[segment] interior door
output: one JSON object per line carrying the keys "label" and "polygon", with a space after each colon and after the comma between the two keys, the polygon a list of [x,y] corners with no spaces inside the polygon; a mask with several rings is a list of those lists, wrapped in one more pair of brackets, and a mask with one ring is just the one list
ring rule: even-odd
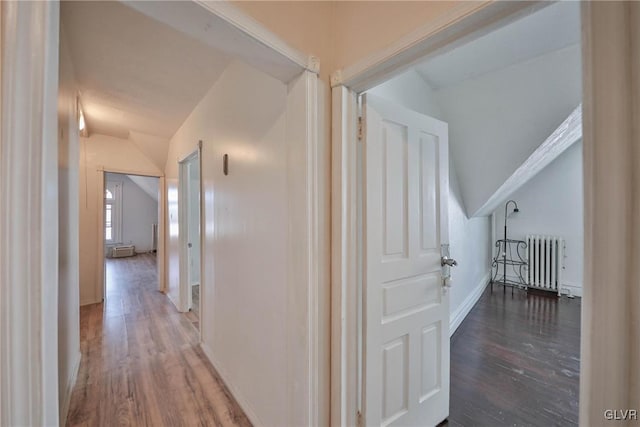
{"label": "interior door", "polygon": [[449,284],[441,265],[441,245],[448,244],[448,125],[444,122],[392,104],[381,98],[365,95],[363,99],[364,147],[363,272],[363,337],[364,341],[363,370],[363,406],[364,426],[425,426],[436,425],[448,417],[449,409],[449,300],[445,285]]}
{"label": "interior door", "polygon": [[189,213],[188,228],[189,240],[188,244],[189,260],[189,284],[192,286],[200,284],[200,192],[200,177],[199,158],[197,157],[189,162]]}

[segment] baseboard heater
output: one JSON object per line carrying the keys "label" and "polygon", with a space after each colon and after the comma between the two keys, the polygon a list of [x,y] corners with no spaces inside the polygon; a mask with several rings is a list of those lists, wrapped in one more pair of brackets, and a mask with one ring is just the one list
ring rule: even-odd
{"label": "baseboard heater", "polygon": [[111,250],[111,258],[131,257],[132,256],[136,255],[135,249],[135,245],[120,245],[118,246],[113,246]]}
{"label": "baseboard heater", "polygon": [[527,279],[528,287],[556,293],[561,295],[561,282],[564,265],[565,241],[561,237],[555,236],[527,235],[528,266]]}

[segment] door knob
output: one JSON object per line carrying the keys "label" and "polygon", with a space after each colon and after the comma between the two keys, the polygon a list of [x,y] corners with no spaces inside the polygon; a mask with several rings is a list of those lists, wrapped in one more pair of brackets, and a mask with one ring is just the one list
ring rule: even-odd
{"label": "door knob", "polygon": [[454,259],[447,256],[443,256],[441,259],[441,266],[445,266],[446,265],[451,267],[453,266],[457,266],[457,261]]}
{"label": "door knob", "polygon": [[192,243],[188,243],[187,247],[188,245],[188,248],[192,248]]}

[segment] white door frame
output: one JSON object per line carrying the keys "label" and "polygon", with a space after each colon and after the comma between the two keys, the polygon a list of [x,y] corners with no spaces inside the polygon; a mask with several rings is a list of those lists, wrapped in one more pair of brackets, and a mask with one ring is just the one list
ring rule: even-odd
{"label": "white door frame", "polygon": [[158,289],[163,293],[166,288],[166,271],[164,227],[160,227],[165,219],[166,191],[164,191],[165,183],[164,175],[158,175],[121,169],[100,167],[98,170],[98,183],[97,187],[100,192],[98,199],[98,237],[97,258],[96,281],[96,291],[95,295],[99,296],[103,302],[106,297],[105,247],[104,212],[105,207],[104,198],[106,186],[106,173],[114,173],[126,175],[134,175],[158,178],[159,182],[158,217],[158,221],[157,264]]}
{"label": "white door frame", "polygon": [[0,425],[59,425],[58,359],[58,190],[58,66],[59,4],[55,2],[1,2],[0,7],[1,79],[0,188],[0,296]]}
{"label": "white door frame", "polygon": [[[197,149],[186,156],[178,162],[179,166],[178,181],[178,218],[179,230],[178,234],[179,242],[179,298],[178,305],[179,311],[184,312],[189,311],[191,303],[191,284],[189,278],[189,272],[188,259],[189,257],[187,245],[188,241],[188,218],[188,207],[186,200],[189,196],[186,192],[189,178],[184,176],[186,168],[186,164],[196,158],[199,165],[199,191],[200,201],[199,205],[200,215],[199,219],[200,223],[200,237],[199,241],[200,249],[200,276],[202,280],[203,268],[203,245],[202,232],[204,224],[203,219],[203,205],[202,200],[203,196],[202,175],[202,141],[199,141]],[[202,295],[199,301],[199,315],[202,316]],[[202,322],[200,322],[199,332],[202,337]],[[200,292],[202,292],[204,287],[200,285]]]}
{"label": "white door frame", "polygon": [[331,75],[332,95],[332,276],[331,337],[331,425],[357,425],[359,409],[357,345],[359,337],[358,328],[358,280],[359,270],[357,201],[360,191],[357,175],[358,153],[356,149],[358,134],[358,95],[391,78],[438,51],[455,47],[549,4],[542,2],[527,3],[521,2],[485,2],[481,3],[462,4],[440,18],[411,33],[386,49],[375,53],[352,66],[337,71]]}

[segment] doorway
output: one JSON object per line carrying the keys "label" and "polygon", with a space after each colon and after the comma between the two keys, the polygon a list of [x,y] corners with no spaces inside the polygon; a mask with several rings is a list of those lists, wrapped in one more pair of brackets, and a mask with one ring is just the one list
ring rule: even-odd
{"label": "doorway", "polygon": [[103,294],[105,300],[114,299],[105,303],[105,311],[125,306],[134,307],[137,293],[136,288],[140,286],[150,286],[154,289],[158,288],[158,272],[161,263],[158,256],[159,244],[159,222],[161,209],[160,200],[161,193],[160,178],[156,177],[105,171],[103,175],[104,179],[103,204],[103,220],[102,224],[104,283]]}
{"label": "doorway", "polygon": [[449,299],[450,269],[456,262],[449,257],[448,198],[449,163],[448,128],[447,123],[393,104],[381,98],[365,93],[361,102],[364,125],[362,140],[362,206],[361,210],[362,284],[362,345],[364,357],[360,359],[363,381],[362,413],[368,425],[435,425],[447,418],[449,402]]}
{"label": "doorway", "polygon": [[[410,226],[411,202],[406,201],[411,183],[420,182],[397,166],[392,179],[369,176],[367,171],[373,122],[386,122],[382,139],[396,139],[409,148],[416,133],[400,118],[376,111],[372,116],[365,100],[372,95],[389,100],[391,110],[405,108],[448,122],[453,167],[446,190],[450,190],[448,219],[451,242],[450,254],[442,247],[442,265],[452,261],[450,255],[461,263],[452,273],[451,290],[443,277],[443,297],[451,301],[451,310],[444,319],[452,332],[462,325],[471,311],[477,320],[476,304],[482,297],[485,313],[497,308],[504,310],[506,306],[487,299],[495,225],[499,208],[511,195],[534,202],[509,225],[522,224],[528,215],[542,216],[542,199],[517,193],[518,188],[534,189],[524,186],[537,173],[553,174],[542,170],[556,159],[538,157],[537,148],[553,148],[558,159],[566,149],[565,163],[577,160],[576,176],[581,176],[580,149],[567,150],[571,146],[578,147],[582,123],[573,121],[581,100],[580,23],[578,5],[562,4],[540,8],[477,31],[473,38],[467,28],[463,39],[435,52],[425,40],[423,57],[407,61],[394,76],[382,65],[376,74],[375,66],[346,77],[342,86],[334,87],[334,100],[339,100],[333,126],[340,131],[334,150],[341,162],[336,204],[334,222],[341,237],[336,263],[339,289],[333,288],[341,332],[336,347],[344,357],[335,364],[342,370],[334,380],[344,384],[341,405],[345,405],[345,419],[358,412],[366,425],[400,425],[405,420],[415,420],[413,411],[425,401],[434,370],[421,368],[411,358],[422,357],[422,366],[432,358],[434,345],[414,351],[416,339],[410,330],[398,335],[379,333],[380,337],[369,335],[388,326],[408,313],[427,311],[420,303],[430,295],[414,283],[415,296],[408,290],[400,297],[393,295],[405,282],[384,283],[384,275],[368,271],[372,255],[383,253],[384,269],[410,254],[404,236]],[[523,300],[513,306],[523,315],[509,323],[492,318],[505,329],[518,321],[530,328],[543,310],[550,314],[544,323],[551,329],[564,322],[552,335],[571,334],[567,353],[558,356],[536,377],[537,364],[508,366],[515,375],[535,377],[546,385],[547,395],[567,405],[556,413],[568,424],[577,423],[577,395],[579,371],[579,329],[574,326],[580,303],[566,295],[557,300],[558,304],[542,302],[522,290],[514,296]],[[370,186],[382,184],[382,194],[395,186],[399,195],[384,196],[373,206],[383,211],[377,224],[367,220]],[[388,165],[415,162],[416,151],[389,152],[389,140],[382,144],[385,162],[377,167],[384,172]],[[537,25],[536,19],[564,22],[558,38],[546,31],[545,46],[528,42],[540,27],[549,28],[554,25]],[[544,165],[515,186],[510,178],[532,155]],[[518,55],[530,55],[510,58],[501,51],[499,58],[482,52],[500,46],[502,29],[509,33],[501,42],[518,44]],[[569,260],[567,268],[582,272],[582,235],[569,245],[576,261]],[[536,126],[521,126],[502,141],[486,135],[503,132],[519,120],[529,122],[534,116]],[[510,238],[527,241],[527,234],[560,234],[560,231],[529,231],[513,226]],[[568,183],[569,168],[555,168],[564,171],[564,178],[545,185],[547,196]],[[511,393],[514,402],[522,396],[535,397],[534,385],[528,384]],[[569,286],[566,275],[555,291],[576,296],[578,286]],[[448,353],[435,377],[450,378]],[[377,233],[384,251],[370,249],[367,239]],[[421,419],[428,424],[439,424],[449,413],[449,405],[441,402],[445,417]],[[505,166],[516,148],[524,152],[517,164]],[[506,348],[524,362],[529,350]],[[554,378],[561,378],[566,390],[555,389]],[[370,340],[383,343],[382,348],[368,349]],[[572,225],[581,230],[582,211]],[[512,166],[498,181],[494,173]],[[498,399],[506,389],[497,387],[493,396]],[[473,58],[482,57],[480,66],[468,62]],[[581,186],[574,187],[571,194],[582,195]],[[521,71],[529,74],[528,80],[515,76]],[[385,234],[393,222],[395,236]],[[453,345],[455,338],[451,338],[452,348],[451,366],[454,370]],[[472,362],[491,356],[480,353]],[[500,146],[502,151],[489,155],[491,149]],[[411,279],[413,273],[403,273],[401,279]],[[524,23],[523,27],[514,29],[510,24]],[[488,395],[480,393],[474,405]],[[526,411],[525,405],[516,404],[520,411]],[[558,224],[560,216],[556,213],[553,224]],[[351,203],[363,197],[362,205]],[[575,132],[564,132],[575,124]],[[496,339],[504,339],[506,334],[497,334]],[[546,85],[562,90],[542,89]],[[453,424],[462,422],[453,415]],[[452,408],[455,391],[452,383]],[[572,205],[583,206],[579,199]],[[487,113],[496,113],[490,121]],[[365,103],[358,103],[364,93]]]}
{"label": "doorway", "polygon": [[189,312],[190,321],[198,329],[200,328],[202,283],[201,276],[201,185],[201,147],[179,162],[179,195],[178,200],[180,236],[180,272],[181,304],[185,303],[185,311]]}

